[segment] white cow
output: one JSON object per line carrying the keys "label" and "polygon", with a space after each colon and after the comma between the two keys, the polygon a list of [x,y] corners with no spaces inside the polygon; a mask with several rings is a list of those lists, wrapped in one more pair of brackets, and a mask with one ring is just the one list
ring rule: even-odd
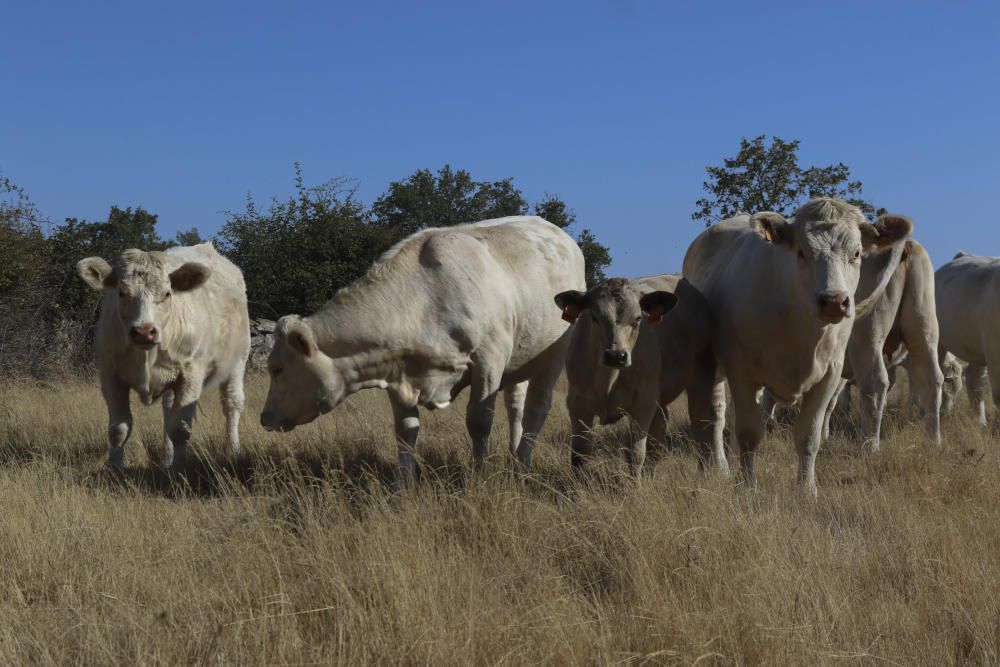
{"label": "white cow", "polygon": [[473,444],[473,462],[478,465],[485,458],[497,394],[503,388],[510,425],[510,449],[525,467],[530,465],[533,444],[550,408],[553,387],[562,369],[569,340],[569,328],[550,303],[553,293],[584,288],[584,259],[576,243],[562,230],[538,217],[513,217],[417,232],[389,249],[366,275],[338,293],[316,313],[306,318],[292,315],[279,319],[269,363],[271,382],[261,422],[269,430],[289,430],[334,409],[349,395],[367,387],[387,389],[394,414],[402,483],[415,480],[414,450],[419,427],[418,406],[435,409],[447,406],[466,385],[472,390],[466,417]]}
{"label": "white cow", "polygon": [[123,252],[112,267],[101,257],[86,258],[77,263],[78,274],[89,286],[104,293],[96,335],[96,349],[101,388],[109,413],[109,467],[118,473],[122,471],[125,444],[131,434],[133,422],[129,402],[129,390],[135,390],[145,405],[162,396],[164,420],[164,464],[182,469],[198,401],[204,389],[219,384],[229,443],[234,453],[239,451],[238,421],[244,406],[243,377],[250,346],[250,337],[244,279],[239,269],[219,254],[209,242],[189,247],[173,247],[164,252],[132,249]]}
{"label": "white cow", "polygon": [[[965,370],[965,377],[970,403],[981,425],[987,426],[985,400],[987,370],[990,378],[1000,378],[1000,309],[996,308],[1000,300],[1000,258],[970,255],[960,251],[954,259],[937,270],[935,277],[937,296],[937,312],[940,329],[940,347],[968,364]],[[992,390],[995,403],[1000,404],[1000,383],[993,382]]]}
{"label": "white cow", "polygon": [[[887,361],[901,344],[905,343],[910,373],[911,387],[924,411],[927,441],[937,446],[941,445],[940,418],[943,378],[938,356],[938,340],[939,334],[935,304],[934,273],[929,256],[918,242],[910,240],[905,243],[902,256],[882,294],[876,301],[870,312],[855,322],[847,348],[844,377],[857,381],[861,398],[861,424],[862,444],[877,452],[880,445],[880,431],[889,385]],[[861,277],[856,296],[862,299],[869,297],[878,287],[880,280],[892,258],[891,252],[866,256],[862,262]]]}
{"label": "white cow", "polygon": [[799,458],[797,481],[810,493],[816,493],[815,465],[826,408],[839,386],[845,351],[855,317],[864,314],[881,293],[896,266],[892,261],[870,300],[856,305],[853,295],[859,283],[862,254],[894,248],[895,263],[902,251],[902,241],[912,232],[912,224],[906,217],[885,215],[874,225],[867,222],[857,208],[839,200],[822,198],[811,201],[800,208],[791,222],[774,212],[743,215],[714,225],[697,237],[686,253],[682,272],[707,299],[714,317],[714,348],[720,364],[719,382],[728,378],[735,410],[735,436],[744,473],[749,484],[755,484],[754,458],[764,431],[764,415],[757,401],[758,390],[765,388],[780,402],[791,403],[801,398],[802,409],[796,424],[794,438]]}
{"label": "white cow", "polygon": [[638,477],[644,460],[648,434],[663,437],[667,406],[689,387],[689,412],[696,440],[702,445],[700,453],[702,466],[711,454],[720,468],[727,471],[722,432],[723,423],[713,412],[725,410],[724,395],[706,403],[703,398],[711,395],[715,382],[715,361],[711,346],[711,318],[703,297],[677,274],[639,278],[634,281],[616,277],[586,292],[566,291],[554,297],[566,320],[575,322],[566,365],[568,383],[567,405],[572,425],[572,463],[578,467],[593,452],[589,432],[596,416],[604,425],[628,414],[638,428],[630,447],[625,452],[634,475]]}

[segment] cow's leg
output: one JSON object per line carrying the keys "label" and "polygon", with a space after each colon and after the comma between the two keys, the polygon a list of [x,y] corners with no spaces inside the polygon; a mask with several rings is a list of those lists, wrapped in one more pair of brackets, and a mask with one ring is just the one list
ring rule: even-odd
{"label": "cow's leg", "polygon": [[509,430],[509,450],[512,458],[516,457],[517,451],[523,432],[522,425],[528,382],[526,381],[516,384],[512,384],[504,389],[504,401],[507,413]]}
{"label": "cow's leg", "polygon": [[489,437],[491,433],[495,411],[495,404],[497,396],[497,391],[494,387],[493,391],[480,396],[480,391],[473,391],[468,404],[466,414],[466,423],[469,434],[472,440],[472,460],[474,468],[481,469],[488,452]]}
{"label": "cow's leg", "polygon": [[571,464],[575,470],[581,470],[593,453],[593,444],[591,438],[591,431],[595,417],[594,411],[588,408],[580,401],[569,394],[567,398],[567,405],[571,426]]}
{"label": "cow's leg", "polygon": [[163,393],[161,400],[163,416],[163,440],[162,465],[166,467],[172,466],[174,458],[174,447],[170,438],[169,427],[171,414],[175,400],[175,396],[173,390],[168,390]]}
{"label": "cow's leg", "polygon": [[239,425],[241,414],[244,409],[245,398],[244,391],[244,375],[246,360],[244,359],[236,366],[228,379],[221,384],[220,391],[221,403],[226,422],[227,438],[231,451],[234,456],[238,455],[240,450],[239,431]]}
{"label": "cow's leg", "polygon": [[724,432],[726,416],[725,382],[721,379],[717,381],[714,377],[700,377],[694,379],[687,389],[689,414],[693,435],[698,445],[698,460],[699,470],[705,471],[710,462],[724,476],[729,476],[729,468],[725,453]]}
{"label": "cow's leg", "polygon": [[[660,407],[653,401],[634,407],[631,415],[630,434],[630,446],[624,450],[625,459],[631,474],[637,481],[640,477],[646,454],[648,436],[653,422]],[[648,393],[652,393],[656,390],[650,389]]]}
{"label": "cow's leg", "polygon": [[390,401],[393,412],[399,463],[396,485],[397,489],[413,486],[417,479],[415,455],[417,438],[420,426],[418,407],[403,404],[390,393]]}
{"label": "cow's leg", "polygon": [[553,354],[550,364],[529,380],[526,396],[523,423],[523,434],[517,452],[518,460],[525,469],[530,467],[532,453],[535,441],[544,423],[551,406],[553,389],[558,378],[563,369],[564,356]]}
{"label": "cow's leg", "polygon": [[941,447],[940,421],[943,377],[938,361],[936,341],[933,345],[916,335],[916,340],[906,339],[906,344],[909,351],[910,369],[910,393],[918,398],[920,407],[925,411],[925,432],[928,443]]}
{"label": "cow's leg", "polygon": [[193,374],[184,378],[180,384],[174,388],[174,397],[170,410],[166,413],[165,428],[167,436],[173,444],[174,454],[172,465],[173,471],[183,471],[186,464],[186,452],[193,428],[193,424],[203,383],[202,378]]}
{"label": "cow's leg", "polygon": [[765,424],[773,429],[777,424],[776,411],[778,403],[768,391],[765,389],[759,392],[758,401],[765,420]]}
{"label": "cow's leg", "polygon": [[846,394],[848,410],[850,404],[849,381],[842,378],[840,381],[833,397],[825,411],[822,432],[822,438],[823,442],[828,442],[830,435],[830,423],[834,412],[841,404],[841,400]]}
{"label": "cow's leg", "polygon": [[757,393],[759,389],[743,378],[734,378],[730,377],[730,386],[733,399],[735,435],[737,445],[740,456],[740,463],[746,484],[752,488],[756,488],[756,478],[754,466],[756,453],[764,433],[765,417],[757,401]]}
{"label": "cow's leg", "polygon": [[985,366],[970,364],[966,368],[964,372],[968,396],[971,408],[978,419],[979,424],[983,427],[987,426],[985,407],[985,390],[987,379]]}
{"label": "cow's leg", "polygon": [[132,433],[133,421],[129,401],[129,386],[111,378],[102,379],[101,386],[109,417],[108,435],[109,451],[106,467],[119,475],[123,472],[124,452],[124,446]]}
{"label": "cow's leg", "polygon": [[193,424],[197,408],[197,399],[185,402],[179,393],[175,397],[170,409],[167,413],[164,426],[167,436],[173,445],[173,458],[171,462],[171,467],[176,473],[185,470],[187,448],[193,429]]}
{"label": "cow's leg", "polygon": [[867,448],[874,452],[880,449],[880,432],[888,386],[888,373],[883,359],[881,341],[876,341],[871,345],[858,346],[850,360],[853,376],[858,383],[860,406],[860,419],[862,439],[862,449]]}
{"label": "cow's leg", "polygon": [[656,405],[651,424],[648,432],[649,438],[656,442],[662,443],[661,445],[666,443],[666,435],[668,424],[670,419],[668,406],[665,402]]}
{"label": "cow's leg", "polygon": [[803,395],[800,413],[794,429],[794,439],[799,459],[797,482],[804,491],[813,496],[817,494],[815,474],[815,460],[821,444],[822,428],[826,409],[834,400],[836,391],[841,385],[841,365],[833,364],[824,378]]}

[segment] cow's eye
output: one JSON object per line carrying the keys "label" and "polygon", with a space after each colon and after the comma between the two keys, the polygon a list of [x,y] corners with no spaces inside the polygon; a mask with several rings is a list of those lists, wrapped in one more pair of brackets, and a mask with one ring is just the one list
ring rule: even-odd
{"label": "cow's eye", "polygon": [[853,263],[857,263],[860,261],[861,255],[861,251],[857,249],[851,259],[852,264]]}
{"label": "cow's eye", "polygon": [[591,312],[591,317],[592,321],[596,323],[598,322],[598,318],[596,314],[592,313]]}
{"label": "cow's eye", "polygon": [[171,292],[168,291],[163,293],[162,294],[159,300],[162,302],[166,300],[171,297]]}
{"label": "cow's eye", "polygon": [[281,368],[271,368],[270,371],[270,376],[275,377],[281,374],[282,370]]}
{"label": "cow's eye", "polygon": [[127,299],[128,297],[128,293],[124,291],[119,291],[119,298],[122,299]]}
{"label": "cow's eye", "polygon": [[801,260],[805,260],[805,255],[803,251],[799,249],[798,254],[798,259]]}

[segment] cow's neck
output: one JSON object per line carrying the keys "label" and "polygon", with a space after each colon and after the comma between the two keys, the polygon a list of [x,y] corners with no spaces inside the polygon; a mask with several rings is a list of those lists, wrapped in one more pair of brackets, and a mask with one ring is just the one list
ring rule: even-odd
{"label": "cow's neck", "polygon": [[448,333],[435,330],[439,325],[434,319],[425,316],[427,295],[416,293],[412,285],[398,289],[382,284],[380,289],[362,285],[363,295],[340,293],[320,311],[306,319],[315,334],[318,347],[331,358],[344,379],[348,393],[375,387],[388,389],[404,404],[436,408],[446,406],[461,387],[467,371],[468,355],[459,351]]}
{"label": "cow's neck", "polygon": [[386,388],[397,381],[402,372],[402,357],[399,353],[385,350],[373,350],[343,357],[333,359],[334,365],[345,383],[347,393],[352,394],[367,388]]}

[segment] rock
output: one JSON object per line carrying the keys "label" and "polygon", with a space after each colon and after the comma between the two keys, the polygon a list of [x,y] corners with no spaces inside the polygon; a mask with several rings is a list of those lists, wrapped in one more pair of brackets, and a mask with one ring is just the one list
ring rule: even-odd
{"label": "rock", "polygon": [[267,367],[267,361],[274,344],[273,334],[276,322],[265,319],[252,319],[250,323],[251,347],[248,363],[248,368],[253,371],[265,371]]}

